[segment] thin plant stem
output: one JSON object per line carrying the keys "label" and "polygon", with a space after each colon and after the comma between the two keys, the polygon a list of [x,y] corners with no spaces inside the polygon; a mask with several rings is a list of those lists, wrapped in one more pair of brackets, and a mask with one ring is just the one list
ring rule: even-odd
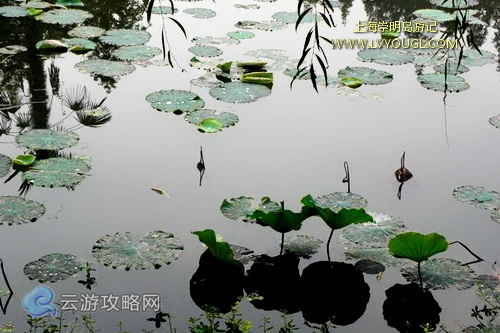
{"label": "thin plant stem", "polygon": [[327,253],[328,261],[331,262],[330,251],[330,243],[333,235],[334,229],[332,229],[327,242]]}
{"label": "thin plant stem", "polygon": [[419,261],[417,266],[419,279],[420,283],[420,286],[422,290],[423,288],[423,283],[421,271],[421,262]]}
{"label": "thin plant stem", "polygon": [[281,235],[281,240],[280,253],[280,257],[283,253],[284,247],[284,232],[282,232]]}

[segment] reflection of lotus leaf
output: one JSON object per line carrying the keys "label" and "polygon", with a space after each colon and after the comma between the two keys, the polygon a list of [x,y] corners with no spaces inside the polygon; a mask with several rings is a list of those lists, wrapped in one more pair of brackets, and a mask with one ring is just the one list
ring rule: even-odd
{"label": "reflection of lotus leaf", "polygon": [[117,61],[113,61],[100,59],[90,59],[77,63],[75,66],[80,72],[85,73],[100,75],[110,77],[120,76],[132,73],[136,68],[132,65]]}
{"label": "reflection of lotus leaf", "polygon": [[496,63],[496,56],[492,53],[488,51],[482,50],[480,54],[476,49],[466,49],[463,53],[463,58],[461,64],[468,66],[482,66],[486,64],[492,64]]}
{"label": "reflection of lotus leaf", "polygon": [[68,35],[73,37],[82,38],[87,38],[85,39],[99,37],[105,33],[105,30],[101,28],[93,26],[78,26],[68,32]]}
{"label": "reflection of lotus leaf", "polygon": [[227,35],[228,37],[236,39],[243,39],[252,38],[256,35],[255,34],[249,31],[235,31],[231,32],[228,32]]}
{"label": "reflection of lotus leaf", "polygon": [[28,10],[25,8],[17,6],[4,6],[0,7],[0,15],[6,17],[21,17],[28,16],[29,14]]}
{"label": "reflection of lotus leaf", "polygon": [[452,14],[438,9],[420,9],[413,12],[414,15],[419,18],[433,21],[442,22],[450,21],[455,20],[455,15]]}
{"label": "reflection of lotus leaf", "polygon": [[173,11],[171,6],[157,6],[152,8],[152,14],[172,14],[178,12],[178,9],[176,8],[175,7]]}
{"label": "reflection of lotus leaf", "polygon": [[82,1],[78,0],[57,0],[56,3],[58,5],[68,7],[74,6],[83,7],[84,5],[84,3]]}
{"label": "reflection of lotus leaf", "polygon": [[354,209],[365,208],[368,203],[366,199],[359,195],[355,193],[341,192],[332,193],[320,196],[314,199],[317,205],[323,208],[330,208],[332,211],[337,212],[343,208],[350,209]]}
{"label": "reflection of lotus leaf", "polygon": [[309,259],[312,255],[316,254],[323,241],[313,237],[305,235],[297,235],[284,241],[283,247],[286,253],[291,253],[297,256],[305,259]]}
{"label": "reflection of lotus leaf", "polygon": [[500,326],[496,325],[492,323],[486,322],[487,323],[476,326],[470,326],[465,328],[460,332],[463,333],[483,333],[500,332]]}
{"label": "reflection of lotus leaf", "polygon": [[34,17],[43,22],[53,24],[69,25],[81,23],[87,19],[93,17],[93,15],[86,11],[78,9],[55,9],[48,11]]}
{"label": "reflection of lotus leaf", "polygon": [[358,261],[355,263],[356,268],[367,274],[378,274],[384,271],[385,271],[385,266],[379,262],[373,260],[367,259],[363,259]]}
{"label": "reflection of lotus leaf", "polygon": [[[278,12],[274,14],[273,14],[272,18],[283,23],[288,24],[295,24],[298,18],[298,15],[296,11],[292,12]],[[301,23],[309,23],[314,22],[317,18],[318,22],[322,20],[321,16],[310,12],[305,15],[301,21]]]}
{"label": "reflection of lotus leaf", "polygon": [[213,10],[205,8],[188,8],[183,11],[184,13],[192,15],[195,18],[205,19],[214,17],[216,16],[216,12]]}
{"label": "reflection of lotus leaf", "polygon": [[476,0],[446,0],[448,1],[442,0],[430,0],[430,3],[437,6],[447,8],[457,8],[455,9],[462,8],[466,8],[478,5],[478,1]]}
{"label": "reflection of lotus leaf", "polygon": [[128,29],[117,29],[113,30],[109,30],[103,35],[99,39],[104,43],[117,46],[125,46],[145,44],[151,38],[151,34],[147,31]]}
{"label": "reflection of lotus leaf", "polygon": [[427,73],[427,74],[418,75],[417,79],[423,87],[436,91],[445,91],[445,78],[446,80],[446,91],[451,92],[458,92],[469,89],[469,86],[461,76],[448,74],[447,75],[440,73]]}
{"label": "reflection of lotus leaf", "polygon": [[490,118],[489,119],[489,123],[493,126],[497,128],[500,128],[500,114],[495,116],[494,116]]}
{"label": "reflection of lotus leaf", "polygon": [[493,191],[487,191],[481,186],[466,185],[456,188],[453,192],[452,196],[459,201],[469,203],[479,208],[493,210],[500,209],[500,193]]}
{"label": "reflection of lotus leaf", "polygon": [[80,140],[77,134],[73,132],[63,131],[50,130],[46,129],[34,129],[19,134],[16,138],[16,143],[24,147],[32,149],[36,149],[55,150],[66,148],[73,146]]}
{"label": "reflection of lotus leaf", "polygon": [[202,99],[196,94],[188,91],[170,89],[172,90],[163,90],[152,93],[146,96],[146,100],[150,103],[152,107],[159,111],[172,112],[176,114],[180,114],[183,112],[190,112],[198,110],[202,108],[205,104],[204,100]]}
{"label": "reflection of lotus leaf", "polygon": [[230,246],[234,256],[234,259],[240,262],[245,265],[255,260],[256,256],[257,258],[259,256],[254,253],[254,251],[242,246],[231,244],[230,245]]}
{"label": "reflection of lotus leaf", "polygon": [[478,296],[486,302],[490,303],[494,302],[498,302],[500,299],[500,285],[499,280],[497,276],[489,275],[481,275],[476,277],[476,285],[477,289],[476,292]]}
{"label": "reflection of lotus leaf", "polygon": [[[422,262],[421,267],[422,278],[426,288],[436,290],[444,289],[453,286],[460,290],[468,289],[474,286],[475,280],[472,268],[468,266],[463,266],[459,261],[447,258],[435,258]],[[401,267],[402,275],[410,282],[418,283],[419,277],[416,265]]]}
{"label": "reflection of lotus leaf", "polygon": [[349,66],[345,68],[338,71],[338,76],[342,78],[347,77],[352,77],[356,78],[360,80],[365,84],[369,84],[374,85],[383,84],[391,82],[393,79],[393,75],[387,72],[366,67],[351,67]]}
{"label": "reflection of lotus leaf", "polygon": [[194,37],[191,41],[196,44],[199,45],[203,45],[212,44],[219,45],[223,44],[228,45],[237,45],[241,42],[240,41],[236,39],[228,37],[218,37],[207,36],[203,37]]}
{"label": "reflection of lotus leaf", "polygon": [[23,270],[25,275],[31,280],[37,280],[41,283],[50,282],[54,282],[65,279],[78,273],[81,269],[82,264],[77,261],[75,256],[70,254],[53,253],[46,255],[35,261],[26,264]]}
{"label": "reflection of lotus leaf", "polygon": [[213,97],[219,100],[230,103],[246,103],[253,102],[263,97],[265,97],[271,94],[271,89],[270,89],[263,85],[239,82],[229,82],[209,90],[209,94]]}
{"label": "reflection of lotus leaf", "polygon": [[388,48],[377,49],[364,49],[359,51],[358,54],[362,61],[371,62],[387,65],[398,65],[408,63],[413,61],[413,55],[394,49],[386,49]]}
{"label": "reflection of lotus leaf", "polygon": [[[254,212],[258,209],[265,212],[277,211],[281,209],[281,205],[278,203],[272,201],[267,197],[262,198],[260,202],[253,198],[249,197],[242,196],[238,198],[233,198],[229,200],[224,199],[221,205],[220,209],[223,215],[230,219],[237,220],[241,218],[245,221],[250,221],[250,218]],[[255,220],[251,220],[251,222],[255,222]]]}
{"label": "reflection of lotus leaf", "polygon": [[0,154],[0,178],[5,176],[6,175],[7,175],[10,170],[11,165],[12,161],[11,161],[10,157],[6,156],[7,155]]}
{"label": "reflection of lotus leaf", "polygon": [[0,196],[0,224],[17,225],[22,224],[29,222],[35,222],[39,218],[45,213],[45,207],[41,204],[35,201],[29,200],[16,196]]}
{"label": "reflection of lotus leaf", "polygon": [[157,55],[161,54],[163,52],[159,48],[143,45],[135,45],[131,46],[123,46],[113,51],[112,55],[121,60],[136,61],[144,60],[148,60],[152,58]]}
{"label": "reflection of lotus leaf", "polygon": [[390,254],[390,253],[386,245],[384,248],[363,248],[356,246],[348,245],[345,250],[346,259],[353,260],[368,259],[373,260],[379,262],[388,266],[399,266],[405,262],[409,262],[409,260],[396,258]]}
{"label": "reflection of lotus leaf", "polygon": [[218,120],[221,124],[221,127],[227,127],[234,126],[239,120],[238,116],[232,113],[226,112],[222,112],[219,114],[217,114],[217,111],[208,109],[202,109],[186,113],[185,120],[189,122],[196,125],[200,124],[205,119],[209,118]]}
{"label": "reflection of lotus leaf", "polygon": [[23,174],[22,179],[34,185],[44,187],[64,187],[77,185],[84,179],[86,174],[90,169],[89,165],[80,160],[61,157],[37,160],[30,169]]}
{"label": "reflection of lotus leaf", "polygon": [[197,45],[189,48],[188,51],[196,55],[196,56],[205,57],[215,57],[220,55],[224,52],[218,48],[214,46],[208,45]]}
{"label": "reflection of lotus leaf", "polygon": [[155,231],[149,233],[145,236],[137,243],[134,242],[130,232],[118,233],[101,237],[92,248],[92,253],[96,260],[106,266],[110,266],[115,269],[118,268],[123,268],[128,271],[132,268],[139,270],[154,268],[157,269],[165,264],[167,265],[178,258],[184,249],[179,239],[175,238],[173,234],[160,231]]}

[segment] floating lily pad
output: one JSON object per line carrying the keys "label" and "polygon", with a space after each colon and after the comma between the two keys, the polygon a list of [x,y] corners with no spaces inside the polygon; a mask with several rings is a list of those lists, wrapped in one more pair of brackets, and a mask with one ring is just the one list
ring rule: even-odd
{"label": "floating lily pad", "polygon": [[472,7],[478,5],[478,1],[476,0],[446,0],[448,1],[442,0],[430,0],[429,2],[434,5],[445,8],[455,8],[455,9]]}
{"label": "floating lily pad", "polygon": [[[452,14],[448,12],[438,9],[421,9],[414,11],[412,14],[419,18],[432,21],[442,22],[451,21],[455,20],[455,15]],[[451,0],[448,1],[451,2]]]}
{"label": "floating lily pad", "polygon": [[75,64],[75,68],[77,68],[80,72],[85,73],[105,76],[110,77],[121,76],[126,75],[131,73],[136,69],[133,65],[117,61],[113,61],[100,59],[89,59]]}
{"label": "floating lily pad", "polygon": [[71,52],[77,53],[81,53],[96,49],[96,43],[90,40],[83,38],[70,38],[72,39],[67,39],[63,42],[69,47]]}
{"label": "floating lily pad", "polygon": [[82,263],[79,263],[74,255],[58,253],[52,253],[47,255],[46,255],[35,261],[26,264],[23,270],[25,275],[31,280],[36,280],[41,283],[50,282],[54,282],[67,279],[81,271]]}
{"label": "floating lily pad", "polygon": [[482,66],[488,64],[496,64],[496,56],[490,52],[482,49],[480,54],[476,49],[467,49],[463,51],[463,56],[461,64],[468,66]]}
{"label": "floating lily pad", "polygon": [[84,3],[82,1],[78,0],[57,0],[56,3],[58,5],[66,7],[83,7],[84,5]]}
{"label": "floating lily pad", "polygon": [[396,257],[409,259],[416,262],[421,262],[428,259],[438,253],[446,251],[448,247],[448,243],[445,238],[445,237],[437,233],[422,234],[417,232],[404,232],[406,233],[399,234],[392,238],[388,243],[390,253]]}
{"label": "floating lily pad", "polygon": [[6,17],[21,17],[28,16],[29,14],[28,9],[23,7],[17,6],[1,6],[0,9],[0,15]]}
{"label": "floating lily pad", "polygon": [[241,42],[238,40],[233,38],[222,36],[224,37],[215,37],[211,36],[199,37],[200,36],[192,38],[192,42],[198,45],[237,45]]}
{"label": "floating lily pad", "polygon": [[134,45],[132,46],[123,46],[113,51],[112,55],[121,60],[135,61],[148,60],[162,53],[161,49],[154,47],[143,45]]}
{"label": "floating lily pad", "polygon": [[397,65],[409,63],[414,59],[412,55],[395,49],[382,48],[380,49],[364,49],[359,51],[358,54],[362,61],[371,62],[388,65]]}
{"label": "floating lily pad", "polygon": [[315,198],[314,200],[318,206],[325,208],[330,208],[332,211],[337,212],[343,208],[350,209],[354,209],[365,208],[368,204],[367,200],[363,197],[355,193],[341,192],[336,192],[324,195]]}
{"label": "floating lily pad", "polygon": [[77,185],[85,178],[86,174],[90,169],[89,165],[80,160],[60,157],[35,161],[31,168],[23,174],[22,179],[34,185],[44,187],[65,187]]}
{"label": "floating lily pad", "polygon": [[500,128],[500,114],[489,118],[489,123],[493,126],[497,128]]}
{"label": "floating lily pad", "polygon": [[260,30],[268,31],[272,31],[281,30],[287,28],[288,24],[275,20],[272,20],[268,21],[261,21],[254,27]]}
{"label": "floating lily pad", "polygon": [[257,27],[255,26],[259,25],[259,23],[258,21],[254,21],[245,20],[241,21],[238,21],[234,26],[240,29],[253,29]]}
{"label": "floating lily pad", "polygon": [[369,84],[374,85],[390,83],[393,79],[393,75],[387,72],[366,67],[351,67],[349,66],[345,68],[338,71],[338,76],[342,78],[347,77],[352,77],[356,78],[360,80],[365,84]]}
{"label": "floating lily pad", "polygon": [[350,245],[345,248],[344,252],[348,260],[356,260],[367,259],[379,262],[387,266],[401,266],[402,263],[409,262],[409,260],[405,259],[396,258],[390,254],[390,253],[386,245],[384,248],[362,248],[358,246],[354,246]]}
{"label": "floating lily pad", "polygon": [[15,196],[0,196],[0,224],[17,225],[24,224],[28,222],[35,222],[39,218],[45,213],[45,208],[42,204],[32,200],[25,199],[21,197]]}
{"label": "floating lily pad", "polygon": [[172,9],[172,7],[168,6],[156,6],[152,8],[152,14],[173,14],[179,11],[178,10],[177,8]]}
{"label": "floating lily pad", "polygon": [[[441,290],[451,287],[455,287],[460,290],[468,289],[474,286],[475,281],[473,269],[468,266],[463,266],[459,261],[446,258],[433,258],[423,262],[422,261],[421,268],[422,277],[425,288],[436,290]],[[402,275],[410,282],[418,283],[419,279],[416,265],[411,265],[401,268]]]}
{"label": "floating lily pad", "polygon": [[146,100],[150,103],[152,107],[159,111],[172,112],[176,114],[180,114],[184,112],[190,112],[198,110],[202,108],[205,104],[204,100],[202,99],[196,94],[188,91],[170,89],[172,90],[163,90],[152,93],[146,96]]}
{"label": "floating lily pad", "polygon": [[213,97],[219,100],[230,103],[246,103],[253,102],[263,97],[265,97],[271,94],[271,89],[270,89],[263,85],[239,82],[230,82],[222,85],[218,87],[213,88],[209,90],[209,94]]}
{"label": "floating lily pad", "polygon": [[94,258],[105,266],[111,266],[113,269],[122,268],[127,271],[133,268],[137,270],[151,269],[152,268],[158,269],[163,265],[168,265],[179,257],[183,251],[183,247],[180,240],[175,238],[173,234],[162,231],[154,231],[149,233],[137,242],[134,242],[132,235],[128,232],[111,235],[107,235],[100,238],[93,247],[92,251]]}
{"label": "floating lily pad", "polygon": [[23,4],[21,4],[19,5],[26,8],[45,9],[50,7],[54,5],[53,4],[43,1],[33,0],[34,1],[29,1]]}
{"label": "floating lily pad", "polygon": [[439,73],[427,73],[427,74],[418,75],[417,79],[423,87],[431,90],[444,92],[446,87],[446,92],[458,92],[469,89],[469,86],[461,76],[455,75],[446,75],[446,86],[445,83],[445,74]]}
{"label": "floating lily pad", "polygon": [[40,51],[43,52],[66,52],[68,49],[68,47],[63,41],[59,40],[47,39],[49,40],[42,40],[36,43],[35,47]]}
{"label": "floating lily pad", "polygon": [[222,112],[217,115],[217,111],[208,109],[201,109],[196,111],[188,112],[185,117],[185,120],[192,124],[199,125],[205,121],[205,120],[210,119],[208,123],[203,124],[202,128],[206,131],[212,132],[210,129],[213,125],[210,124],[215,120],[218,124],[214,128],[221,127],[213,132],[215,132],[220,130],[220,128],[233,126],[239,121],[238,116],[232,113],[226,112]]}
{"label": "floating lily pad", "polygon": [[35,149],[56,150],[70,147],[78,143],[79,139],[78,135],[73,132],[63,131],[59,131],[44,129],[32,129],[32,130],[20,133],[16,138],[16,143],[26,148]]}
{"label": "floating lily pad", "polygon": [[470,203],[476,207],[483,209],[494,210],[500,209],[500,193],[495,191],[486,191],[483,187],[479,186],[470,185],[467,185],[456,188],[452,193],[453,197],[459,201],[464,202]]}
{"label": "floating lily pad", "polygon": [[363,81],[360,80],[354,77],[350,77],[346,76],[348,77],[343,77],[340,82],[342,85],[355,89],[359,87],[363,84]]}
{"label": "floating lily pad", "polygon": [[197,125],[198,130],[203,133],[215,133],[221,130],[223,126],[222,122],[219,120],[215,118],[208,118],[204,119],[200,122]]}
{"label": "floating lily pad", "polygon": [[5,176],[9,173],[12,162],[10,158],[11,157],[5,156],[7,155],[0,154],[0,178]]}
{"label": "floating lily pad", "polygon": [[313,237],[305,235],[299,235],[292,237],[285,240],[283,247],[286,253],[292,253],[299,257],[306,259],[310,259],[312,255],[316,254],[319,248],[323,243],[323,241]]}
{"label": "floating lily pad", "polygon": [[457,67],[458,66],[454,63],[450,63],[446,68],[444,64],[434,66],[433,68],[436,72],[441,73],[445,73],[445,70],[447,74],[455,75],[465,73],[469,71],[469,68],[461,64],[461,65]]}
{"label": "floating lily pad", "polygon": [[213,10],[205,8],[188,8],[183,11],[184,13],[192,15],[195,18],[206,19],[211,18],[216,16],[216,12]]}
{"label": "floating lily pad", "polygon": [[[274,14],[273,14],[272,18],[283,23],[288,24],[295,24],[299,16],[298,15],[296,11],[292,11],[294,12],[278,12]],[[310,12],[309,11],[302,19],[300,23],[311,23],[317,21],[315,20],[321,21],[322,19],[320,15],[314,14]]]}
{"label": "floating lily pad", "polygon": [[105,29],[93,26],[78,26],[68,32],[68,35],[73,37],[80,38],[84,38],[86,39],[99,37],[105,33]]}
{"label": "floating lily pad", "polygon": [[218,48],[214,46],[208,45],[197,45],[189,48],[188,51],[200,57],[214,57],[219,56],[224,52]]}
{"label": "floating lily pad", "polygon": [[385,270],[385,266],[382,264],[380,262],[368,259],[364,259],[357,261],[355,264],[356,268],[367,274],[377,274],[381,273]]}
{"label": "floating lily pad", "polygon": [[149,32],[143,30],[125,29],[116,29],[112,30],[108,30],[104,35],[98,38],[104,43],[117,46],[124,46],[139,45],[144,44],[150,40],[151,36]]}
{"label": "floating lily pad", "polygon": [[234,32],[229,32],[228,31],[227,36],[231,38],[240,40],[241,39],[246,39],[255,37],[255,35],[253,32],[247,31],[232,31]]}
{"label": "floating lily pad", "polygon": [[222,203],[220,209],[223,215],[231,219],[236,220],[241,219],[246,222],[250,222],[254,223],[256,221],[251,219],[251,217],[256,210],[260,210],[266,212],[277,211],[281,209],[281,204],[271,201],[269,197],[264,197],[259,201],[251,197],[242,196],[238,198],[233,198],[229,200],[225,199]]}
{"label": "floating lily pad", "polygon": [[17,165],[24,166],[28,166],[32,164],[33,164],[36,159],[36,157],[35,155],[27,154],[20,154],[22,155],[18,155],[14,160],[13,158],[12,163]]}
{"label": "floating lily pad", "polygon": [[235,4],[234,6],[235,8],[250,9],[259,9],[260,7],[260,5],[256,4],[242,5],[244,4]]}
{"label": "floating lily pad", "polygon": [[93,17],[93,15],[86,11],[78,9],[54,9],[36,16],[36,19],[46,23],[52,24],[69,25],[78,24],[82,23],[86,20]]}

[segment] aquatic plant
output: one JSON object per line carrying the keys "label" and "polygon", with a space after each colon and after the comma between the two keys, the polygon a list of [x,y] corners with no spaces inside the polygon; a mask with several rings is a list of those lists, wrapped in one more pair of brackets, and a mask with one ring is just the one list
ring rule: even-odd
{"label": "aquatic plant", "polygon": [[33,164],[36,159],[36,157],[35,155],[27,154],[21,154],[12,160],[12,163],[21,166],[28,166],[32,164]]}
{"label": "aquatic plant", "polygon": [[131,73],[136,69],[133,65],[117,61],[106,60],[100,59],[89,59],[75,64],[75,68],[79,70],[80,72],[85,73],[100,75],[108,77],[113,77],[126,75]]}
{"label": "aquatic plant", "polygon": [[199,231],[192,231],[191,233],[197,236],[201,242],[207,246],[213,257],[220,261],[238,267],[243,273],[244,269],[243,265],[239,260],[234,259],[234,255],[231,246],[226,242],[216,236],[215,232],[211,229],[207,229]]}
{"label": "aquatic plant", "polygon": [[44,187],[71,187],[80,183],[85,177],[90,170],[90,166],[83,161],[74,158],[56,157],[35,161],[26,172],[23,173],[22,179],[29,184]]}
{"label": "aquatic plant", "polygon": [[256,101],[261,98],[265,97],[271,94],[271,89],[265,86],[257,84],[238,82],[228,82],[216,87],[209,90],[209,94],[213,97],[219,100],[230,103],[248,103]]}
{"label": "aquatic plant", "polygon": [[196,94],[188,91],[171,89],[172,90],[162,90],[151,93],[146,96],[146,100],[150,103],[153,108],[159,111],[172,112],[175,114],[181,114],[184,112],[189,112],[201,109],[205,104],[204,100]]}
{"label": "aquatic plant", "polygon": [[78,143],[79,137],[76,133],[65,131],[52,130],[44,129],[34,129],[21,133],[16,136],[16,143],[24,147],[32,149],[36,149],[55,150],[66,148],[73,146]]}
{"label": "aquatic plant", "polygon": [[39,15],[35,16],[36,19],[46,23],[52,24],[69,25],[77,24],[82,23],[86,20],[93,17],[93,15],[86,11],[78,9],[53,9],[49,11],[44,12]]}
{"label": "aquatic plant", "polygon": [[0,225],[6,224],[11,225],[17,225],[24,224],[30,222],[35,222],[39,218],[44,215],[45,211],[45,206],[38,202],[31,200],[25,199],[21,197],[15,196],[0,196]]}
{"label": "aquatic plant", "polygon": [[43,256],[36,260],[25,265],[23,271],[26,276],[31,280],[36,280],[41,283],[50,282],[54,282],[66,279],[82,270],[82,265],[73,254],[52,253]]}
{"label": "aquatic plant", "polygon": [[5,176],[9,173],[12,163],[11,159],[7,156],[2,154],[0,154],[0,178]]}

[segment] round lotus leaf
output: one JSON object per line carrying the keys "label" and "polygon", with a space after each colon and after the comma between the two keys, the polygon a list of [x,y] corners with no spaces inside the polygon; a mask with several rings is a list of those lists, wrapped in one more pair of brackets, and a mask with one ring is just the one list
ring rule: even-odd
{"label": "round lotus leaf", "polygon": [[[288,24],[295,24],[299,16],[298,15],[296,11],[292,11],[294,12],[278,12],[274,14],[273,14],[272,18],[283,23]],[[322,19],[320,15],[314,14],[310,12],[309,11],[302,19],[300,23],[311,23],[317,21],[315,20],[321,21]]]}
{"label": "round lotus leaf", "polygon": [[482,50],[479,52],[475,49],[467,49],[463,51],[463,56],[461,64],[468,66],[482,66],[486,64],[496,64],[496,56],[492,53],[488,51]]}
{"label": "round lotus leaf", "polygon": [[28,16],[29,14],[28,9],[23,7],[17,6],[1,6],[0,9],[0,15],[6,17],[21,17]]}
{"label": "round lotus leaf", "polygon": [[146,100],[150,103],[152,107],[159,111],[172,112],[176,114],[180,114],[184,112],[190,112],[198,110],[202,108],[205,104],[204,100],[202,99],[196,94],[188,91],[170,89],[172,90],[163,90],[152,93],[146,96]]}
{"label": "round lotus leaf", "polygon": [[441,73],[445,73],[445,70],[447,74],[455,75],[465,73],[469,71],[469,68],[461,64],[461,65],[457,67],[456,63],[451,63],[446,66],[443,64],[439,65],[435,65],[433,68],[436,72]]}
{"label": "round lotus leaf", "polygon": [[249,31],[232,31],[234,32],[229,32],[228,31],[227,36],[231,38],[240,40],[241,39],[246,39],[255,37],[255,34]]}
{"label": "round lotus leaf", "polygon": [[0,154],[0,178],[5,176],[9,173],[11,166],[12,162],[10,158],[11,157],[5,156],[7,155]]}
{"label": "round lotus leaf", "polygon": [[79,136],[74,132],[50,130],[46,129],[32,129],[32,130],[20,133],[16,138],[16,143],[24,147],[28,148],[33,149],[56,150],[66,148],[73,146],[79,141]]}
{"label": "round lotus leaf", "polygon": [[385,270],[385,266],[379,262],[373,260],[367,259],[364,259],[360,260],[355,263],[355,267],[367,274],[377,274],[381,273]]}
{"label": "round lotus leaf", "polygon": [[20,197],[16,196],[0,196],[0,224],[17,225],[24,224],[28,222],[35,222],[39,218],[45,213],[45,207],[40,203]]}
{"label": "round lotus leaf", "polygon": [[92,248],[92,252],[95,259],[106,266],[111,266],[113,269],[122,268],[127,271],[133,268],[139,270],[149,269],[153,268],[158,269],[163,265],[167,265],[180,256],[183,250],[183,247],[180,240],[174,237],[173,234],[160,231],[154,231],[149,233],[137,242],[134,242],[132,235],[128,232],[111,235],[107,235],[100,238]]}
{"label": "round lotus leaf", "polygon": [[442,0],[430,0],[429,2],[434,5],[445,8],[453,8],[455,9],[472,7],[477,5],[479,4],[477,0],[446,0],[448,1]]}
{"label": "round lotus leaf", "polygon": [[287,24],[279,21],[273,20],[269,20],[271,21],[262,21],[255,25],[255,28],[266,31],[272,31],[281,30],[287,28],[288,26]]}
{"label": "round lotus leaf", "polygon": [[392,238],[388,243],[389,251],[396,257],[409,259],[416,262],[421,262],[428,259],[438,253],[446,251],[448,247],[448,243],[445,238],[445,237],[437,233],[422,234],[417,232],[404,232],[406,233],[399,234]]}
{"label": "round lotus leaf", "polygon": [[23,174],[22,179],[34,185],[44,187],[67,187],[77,185],[85,178],[86,174],[90,169],[89,165],[80,160],[60,157],[35,161],[31,168]]}
{"label": "round lotus leaf", "polygon": [[346,246],[344,251],[347,259],[350,260],[360,260],[364,259],[376,261],[381,263],[387,266],[400,266],[404,262],[411,262],[406,259],[396,258],[390,254],[390,253],[386,245],[382,248],[363,248],[354,245],[350,245]]}
{"label": "round lotus leaf", "polygon": [[[427,73],[427,74],[418,75],[417,79],[423,87],[431,90],[444,92],[446,87],[446,92],[458,92],[469,89],[469,84],[467,84],[463,78],[457,75],[447,75],[440,73]],[[445,83],[445,78],[446,80],[446,86]]]}
{"label": "round lotus leaf", "polygon": [[46,255],[35,261],[26,264],[23,270],[25,275],[31,280],[37,280],[41,283],[50,282],[54,282],[67,279],[81,271],[82,267],[82,263],[79,263],[74,255],[58,253],[53,253]]}
{"label": "round lotus leaf", "polygon": [[79,24],[84,22],[85,20],[93,17],[93,15],[86,11],[78,9],[53,9],[36,16],[36,19],[41,21],[45,23],[65,25]]}
{"label": "round lotus leaf", "polygon": [[496,210],[500,209],[500,193],[493,191],[488,191],[483,188],[484,187],[471,185],[466,185],[457,188],[452,192],[453,197],[459,201],[469,203],[479,208],[491,210]]}
{"label": "round lotus leaf", "polygon": [[220,123],[220,127],[227,127],[234,126],[239,120],[238,116],[232,113],[226,112],[222,112],[219,114],[217,114],[217,111],[208,109],[200,109],[186,114],[185,119],[187,122],[197,125],[207,119],[215,119]]}
{"label": "round lotus leaf", "polygon": [[310,259],[312,255],[316,254],[318,250],[323,243],[323,241],[319,239],[310,236],[304,235],[296,235],[296,236],[286,239],[283,245],[284,251],[287,253],[292,253],[298,257],[306,259]]}
{"label": "round lotus leaf", "polygon": [[18,155],[14,160],[13,158],[12,163],[21,166],[28,166],[32,164],[33,164],[36,159],[36,157],[35,155],[27,154],[20,154],[22,155]]}
{"label": "round lotus leaf", "polygon": [[213,118],[207,118],[198,123],[197,126],[198,130],[203,133],[215,133],[221,130],[223,126],[222,122],[220,120]]}
{"label": "round lotus leaf", "polygon": [[209,94],[213,97],[219,100],[230,103],[246,103],[253,102],[263,97],[265,97],[271,94],[271,89],[270,89],[263,85],[239,82],[229,82],[209,90]]}
{"label": "round lotus leaf", "polygon": [[80,72],[84,73],[100,75],[110,77],[121,76],[126,75],[131,73],[136,69],[133,65],[117,61],[113,61],[100,59],[89,59],[75,64],[75,68],[77,68]]}
{"label": "round lotus leaf", "polygon": [[188,51],[200,57],[214,57],[219,56],[224,52],[218,48],[214,46],[208,45],[197,45],[189,48]]}
{"label": "round lotus leaf", "polygon": [[102,42],[108,44],[118,46],[124,46],[139,45],[144,44],[150,40],[151,36],[149,32],[141,30],[127,29],[116,29],[114,30],[110,30],[100,37],[99,38]]}
{"label": "round lotus leaf", "polygon": [[29,1],[25,3],[20,5],[21,6],[27,8],[44,9],[53,6],[52,4],[44,1],[40,1],[34,0],[33,1]]}
{"label": "round lotus leaf", "polygon": [[455,15],[445,11],[437,9],[421,9],[414,11],[412,14],[419,18],[431,21],[443,22],[456,20],[455,19]]}
{"label": "round lotus leaf", "polygon": [[281,204],[272,201],[267,197],[263,198],[259,201],[251,197],[242,196],[237,198],[231,198],[230,200],[224,199],[221,205],[220,209],[222,214],[228,218],[235,220],[241,219],[246,222],[249,221],[256,222],[250,218],[257,209],[262,211],[266,213],[273,211],[277,211],[281,209]]}
{"label": "round lotus leaf", "polygon": [[489,123],[493,126],[497,128],[500,128],[500,114],[495,116],[494,116],[490,118],[489,119]]}
{"label": "round lotus leaf", "polygon": [[135,61],[139,61],[148,60],[162,53],[161,49],[154,47],[143,45],[134,45],[132,46],[123,46],[113,51],[112,54],[115,57],[121,60]]}
{"label": "round lotus leaf", "polygon": [[365,208],[368,204],[367,200],[363,197],[355,193],[341,192],[336,192],[320,196],[314,199],[317,205],[323,208],[330,208],[332,211],[337,212],[343,208],[350,209],[356,209]]}
{"label": "round lotus leaf", "polygon": [[356,78],[360,80],[365,84],[369,84],[374,85],[390,83],[393,79],[393,75],[387,72],[366,67],[351,67],[349,66],[345,68],[338,71],[338,76],[342,78],[347,77],[352,77]]}
{"label": "round lotus leaf", "polygon": [[168,6],[157,6],[152,8],[152,14],[173,14],[179,11],[178,10],[177,8],[172,9],[172,7]]}
{"label": "round lotus leaf", "polygon": [[259,9],[260,7],[260,5],[254,4],[245,5],[241,4],[235,4],[234,6],[235,8],[250,9]]}
{"label": "round lotus leaf", "polygon": [[[475,280],[473,269],[468,266],[463,266],[459,261],[446,258],[432,258],[421,263],[421,270],[422,278],[425,288],[436,290],[440,290],[452,287],[462,290],[468,289],[474,286]],[[409,265],[401,268],[402,275],[410,282],[418,283],[419,277],[416,265]]]}
{"label": "round lotus leaf", "polygon": [[382,48],[380,49],[364,49],[359,51],[358,54],[362,61],[369,62],[373,62],[386,65],[397,65],[409,63],[414,59],[412,55],[395,49]]}
{"label": "round lotus leaf", "polygon": [[209,44],[220,45],[237,45],[241,42],[237,39],[236,39],[228,37],[218,37],[207,36],[203,37],[194,37],[191,41],[196,44],[199,45],[205,45]]}
{"label": "round lotus leaf", "polygon": [[192,15],[195,18],[205,19],[214,17],[216,16],[216,12],[213,10],[205,8],[188,8],[183,11],[184,13]]}
{"label": "round lotus leaf", "polygon": [[72,38],[70,39],[65,39],[65,44],[69,47],[71,52],[77,53],[91,51],[89,50],[94,50],[96,47],[96,43],[90,40],[83,38]]}
{"label": "round lotus leaf", "polygon": [[260,22],[256,21],[242,20],[244,21],[239,21],[235,24],[235,28],[236,27],[240,29],[252,29],[256,27],[259,23]]}
{"label": "round lotus leaf", "polygon": [[99,37],[105,33],[105,29],[93,26],[79,26],[69,31],[67,35],[78,38],[84,38],[86,39]]}
{"label": "round lotus leaf", "polygon": [[58,40],[49,39],[47,40],[42,40],[36,43],[35,47],[40,51],[43,52],[65,52],[68,50],[68,46],[62,41]]}

